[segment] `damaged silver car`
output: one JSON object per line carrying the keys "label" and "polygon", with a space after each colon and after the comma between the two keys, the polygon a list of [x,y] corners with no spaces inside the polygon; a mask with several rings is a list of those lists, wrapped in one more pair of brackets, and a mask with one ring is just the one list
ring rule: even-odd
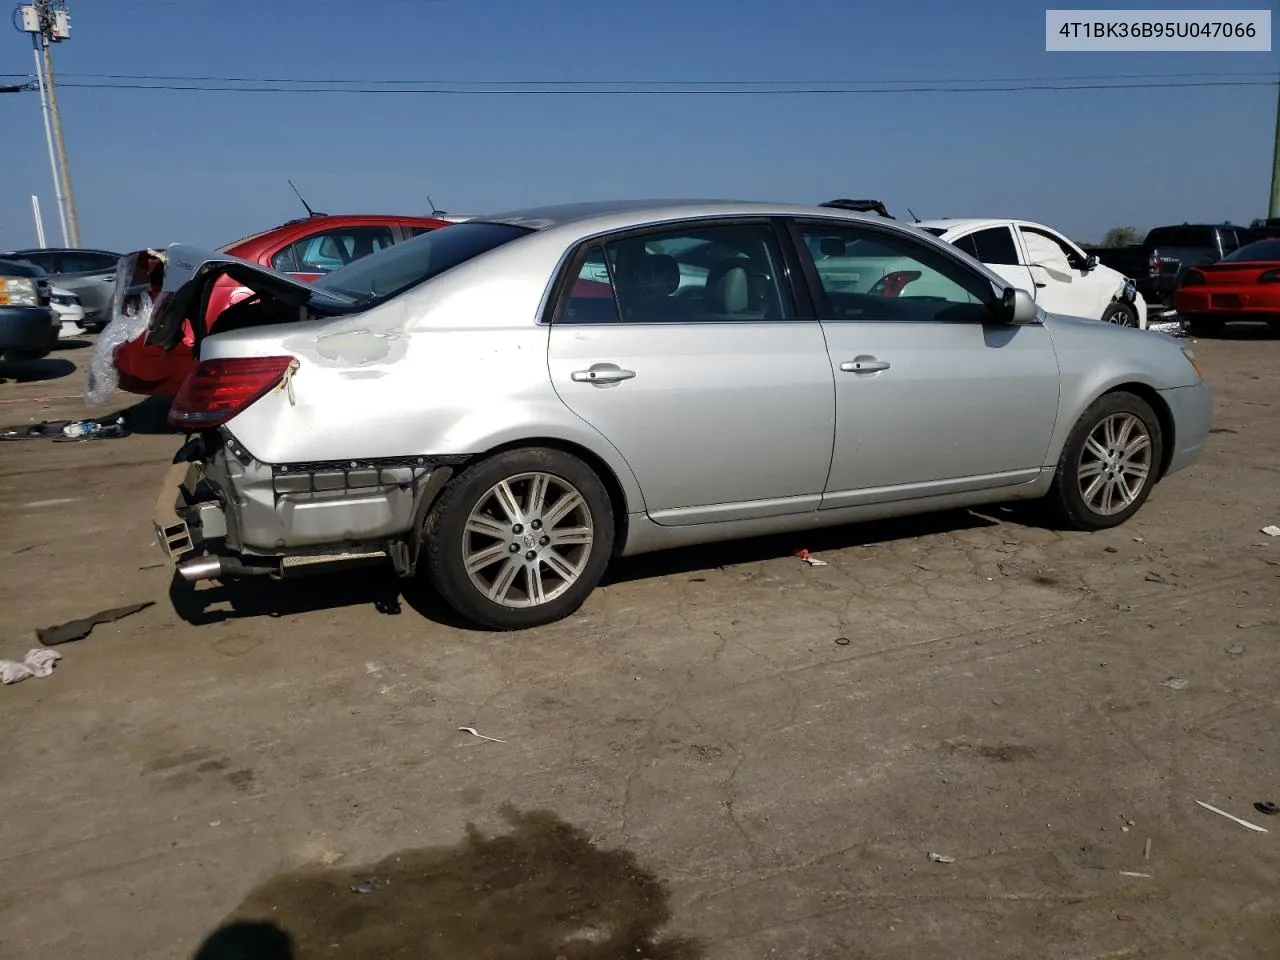
{"label": "damaged silver car", "polygon": [[[832,208],[718,202],[575,205],[476,218],[388,248],[308,285],[225,255],[172,246],[147,330],[147,342],[172,347],[190,324],[200,362],[171,407],[170,422],[189,431],[157,506],[161,541],[186,579],[288,576],[354,562],[383,561],[405,578],[421,570],[450,605],[479,626],[511,630],[555,621],[582,605],[614,557],[691,544],[1008,500],[1047,498],[1066,524],[1091,531],[1121,524],[1139,509],[1159,480],[1201,455],[1210,426],[1210,392],[1191,353],[1165,336],[1053,316],[962,251],[906,224]],[[203,301],[223,273],[255,292],[222,315],[215,336],[202,333]]]}

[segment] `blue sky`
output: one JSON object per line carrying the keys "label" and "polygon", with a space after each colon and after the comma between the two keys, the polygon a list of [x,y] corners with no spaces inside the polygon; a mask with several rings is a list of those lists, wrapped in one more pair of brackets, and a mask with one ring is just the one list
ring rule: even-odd
{"label": "blue sky", "polygon": [[[120,250],[179,241],[217,246],[300,214],[284,178],[292,176],[315,208],[329,212],[426,212],[428,193],[446,210],[469,213],[577,199],[700,196],[811,202],[840,196],[879,197],[899,216],[1009,216],[1048,222],[1087,242],[1114,225],[1229,219],[1246,222],[1266,213],[1276,109],[1275,86],[954,94],[713,96],[363,95],[347,93],[216,93],[73,88],[77,73],[466,81],[645,81],[934,80],[1280,70],[1278,54],[1077,54],[1044,52],[1044,6],[1026,0],[868,4],[840,0],[374,0],[362,4],[340,0],[71,0],[73,37],[54,51],[83,243]],[[39,194],[50,244],[60,240],[37,97],[34,93],[0,96],[4,176],[0,180],[0,250],[35,243],[29,196]],[[0,47],[0,73],[23,73],[33,66],[28,36],[9,31]]]}

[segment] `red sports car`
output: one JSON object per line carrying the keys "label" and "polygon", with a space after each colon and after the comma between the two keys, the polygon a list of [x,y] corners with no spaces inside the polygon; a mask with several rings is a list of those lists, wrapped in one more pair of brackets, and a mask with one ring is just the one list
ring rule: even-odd
{"label": "red sports car", "polygon": [[[318,214],[291,222],[222,247],[220,251],[291,275],[308,282],[360,258],[433,229],[447,226],[454,221],[435,217]],[[196,364],[190,330],[182,343],[167,355],[161,347],[144,345],[142,337],[121,346],[114,355],[120,388],[134,394],[173,397]],[[224,275],[213,288],[205,315],[205,326],[212,332],[222,311],[251,293]]]}
{"label": "red sports car", "polygon": [[1244,245],[1216,262],[1187,270],[1175,295],[1175,309],[1187,320],[1190,331],[1198,337],[1220,332],[1225,323],[1233,321],[1264,321],[1280,328],[1280,239],[1267,239]]}

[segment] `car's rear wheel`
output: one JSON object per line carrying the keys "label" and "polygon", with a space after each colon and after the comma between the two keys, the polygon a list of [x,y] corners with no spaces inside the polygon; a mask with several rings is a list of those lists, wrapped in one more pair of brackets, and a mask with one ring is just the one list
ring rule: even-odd
{"label": "car's rear wheel", "polygon": [[559,620],[575,611],[600,581],[613,551],[614,519],[608,494],[598,475],[581,459],[555,449],[530,448],[505,452],[475,464],[453,480],[430,511],[425,528],[426,571],[434,588],[453,609],[479,626],[501,630],[523,629]]}
{"label": "car's rear wheel", "polygon": [[1078,530],[1099,530],[1118,526],[1134,515],[1146,500],[1157,478],[1162,461],[1163,441],[1159,420],[1148,403],[1136,395],[1121,391],[1103,395],[1087,409],[1071,432],[1060,459],[1050,497],[1061,519]]}
{"label": "car's rear wheel", "polygon": [[1136,328],[1139,324],[1137,312],[1131,304],[1118,302],[1113,302],[1106,309],[1101,318],[1101,322]]}

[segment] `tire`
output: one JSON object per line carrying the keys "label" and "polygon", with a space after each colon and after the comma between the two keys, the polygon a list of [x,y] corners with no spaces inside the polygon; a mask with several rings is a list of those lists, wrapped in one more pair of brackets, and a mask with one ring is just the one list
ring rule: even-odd
{"label": "tire", "polygon": [[1122,326],[1137,328],[1139,323],[1137,313],[1131,304],[1119,302],[1113,302],[1106,309],[1101,318],[1101,322]]}
{"label": "tire", "polygon": [[[1071,528],[1090,531],[1112,528],[1124,523],[1140,509],[1157,480],[1163,453],[1163,438],[1159,421],[1150,405],[1140,397],[1126,392],[1113,392],[1102,396],[1087,409],[1073,429],[1062,452],[1049,497],[1060,520]],[[1130,455],[1114,462],[1121,472],[1122,485],[1107,477],[1108,465],[1102,451],[1125,449],[1119,446],[1126,436]],[[1135,432],[1140,426],[1147,439],[1145,445],[1137,445]],[[1146,471],[1134,493],[1140,467]]]}
{"label": "tire", "polygon": [[1220,335],[1225,324],[1220,320],[1209,316],[1200,315],[1186,317],[1187,330],[1192,336],[1204,338]]}
{"label": "tire", "polygon": [[[460,615],[479,626],[496,630],[519,630],[554,622],[575,612],[601,580],[612,554],[616,526],[607,489],[594,471],[579,458],[555,449],[527,448],[502,453],[471,466],[454,478],[428,513],[424,533],[427,577],[441,598]],[[542,487],[542,508],[530,507],[538,485]],[[567,538],[558,545],[551,540],[558,533]],[[539,585],[544,599],[536,602]]]}

